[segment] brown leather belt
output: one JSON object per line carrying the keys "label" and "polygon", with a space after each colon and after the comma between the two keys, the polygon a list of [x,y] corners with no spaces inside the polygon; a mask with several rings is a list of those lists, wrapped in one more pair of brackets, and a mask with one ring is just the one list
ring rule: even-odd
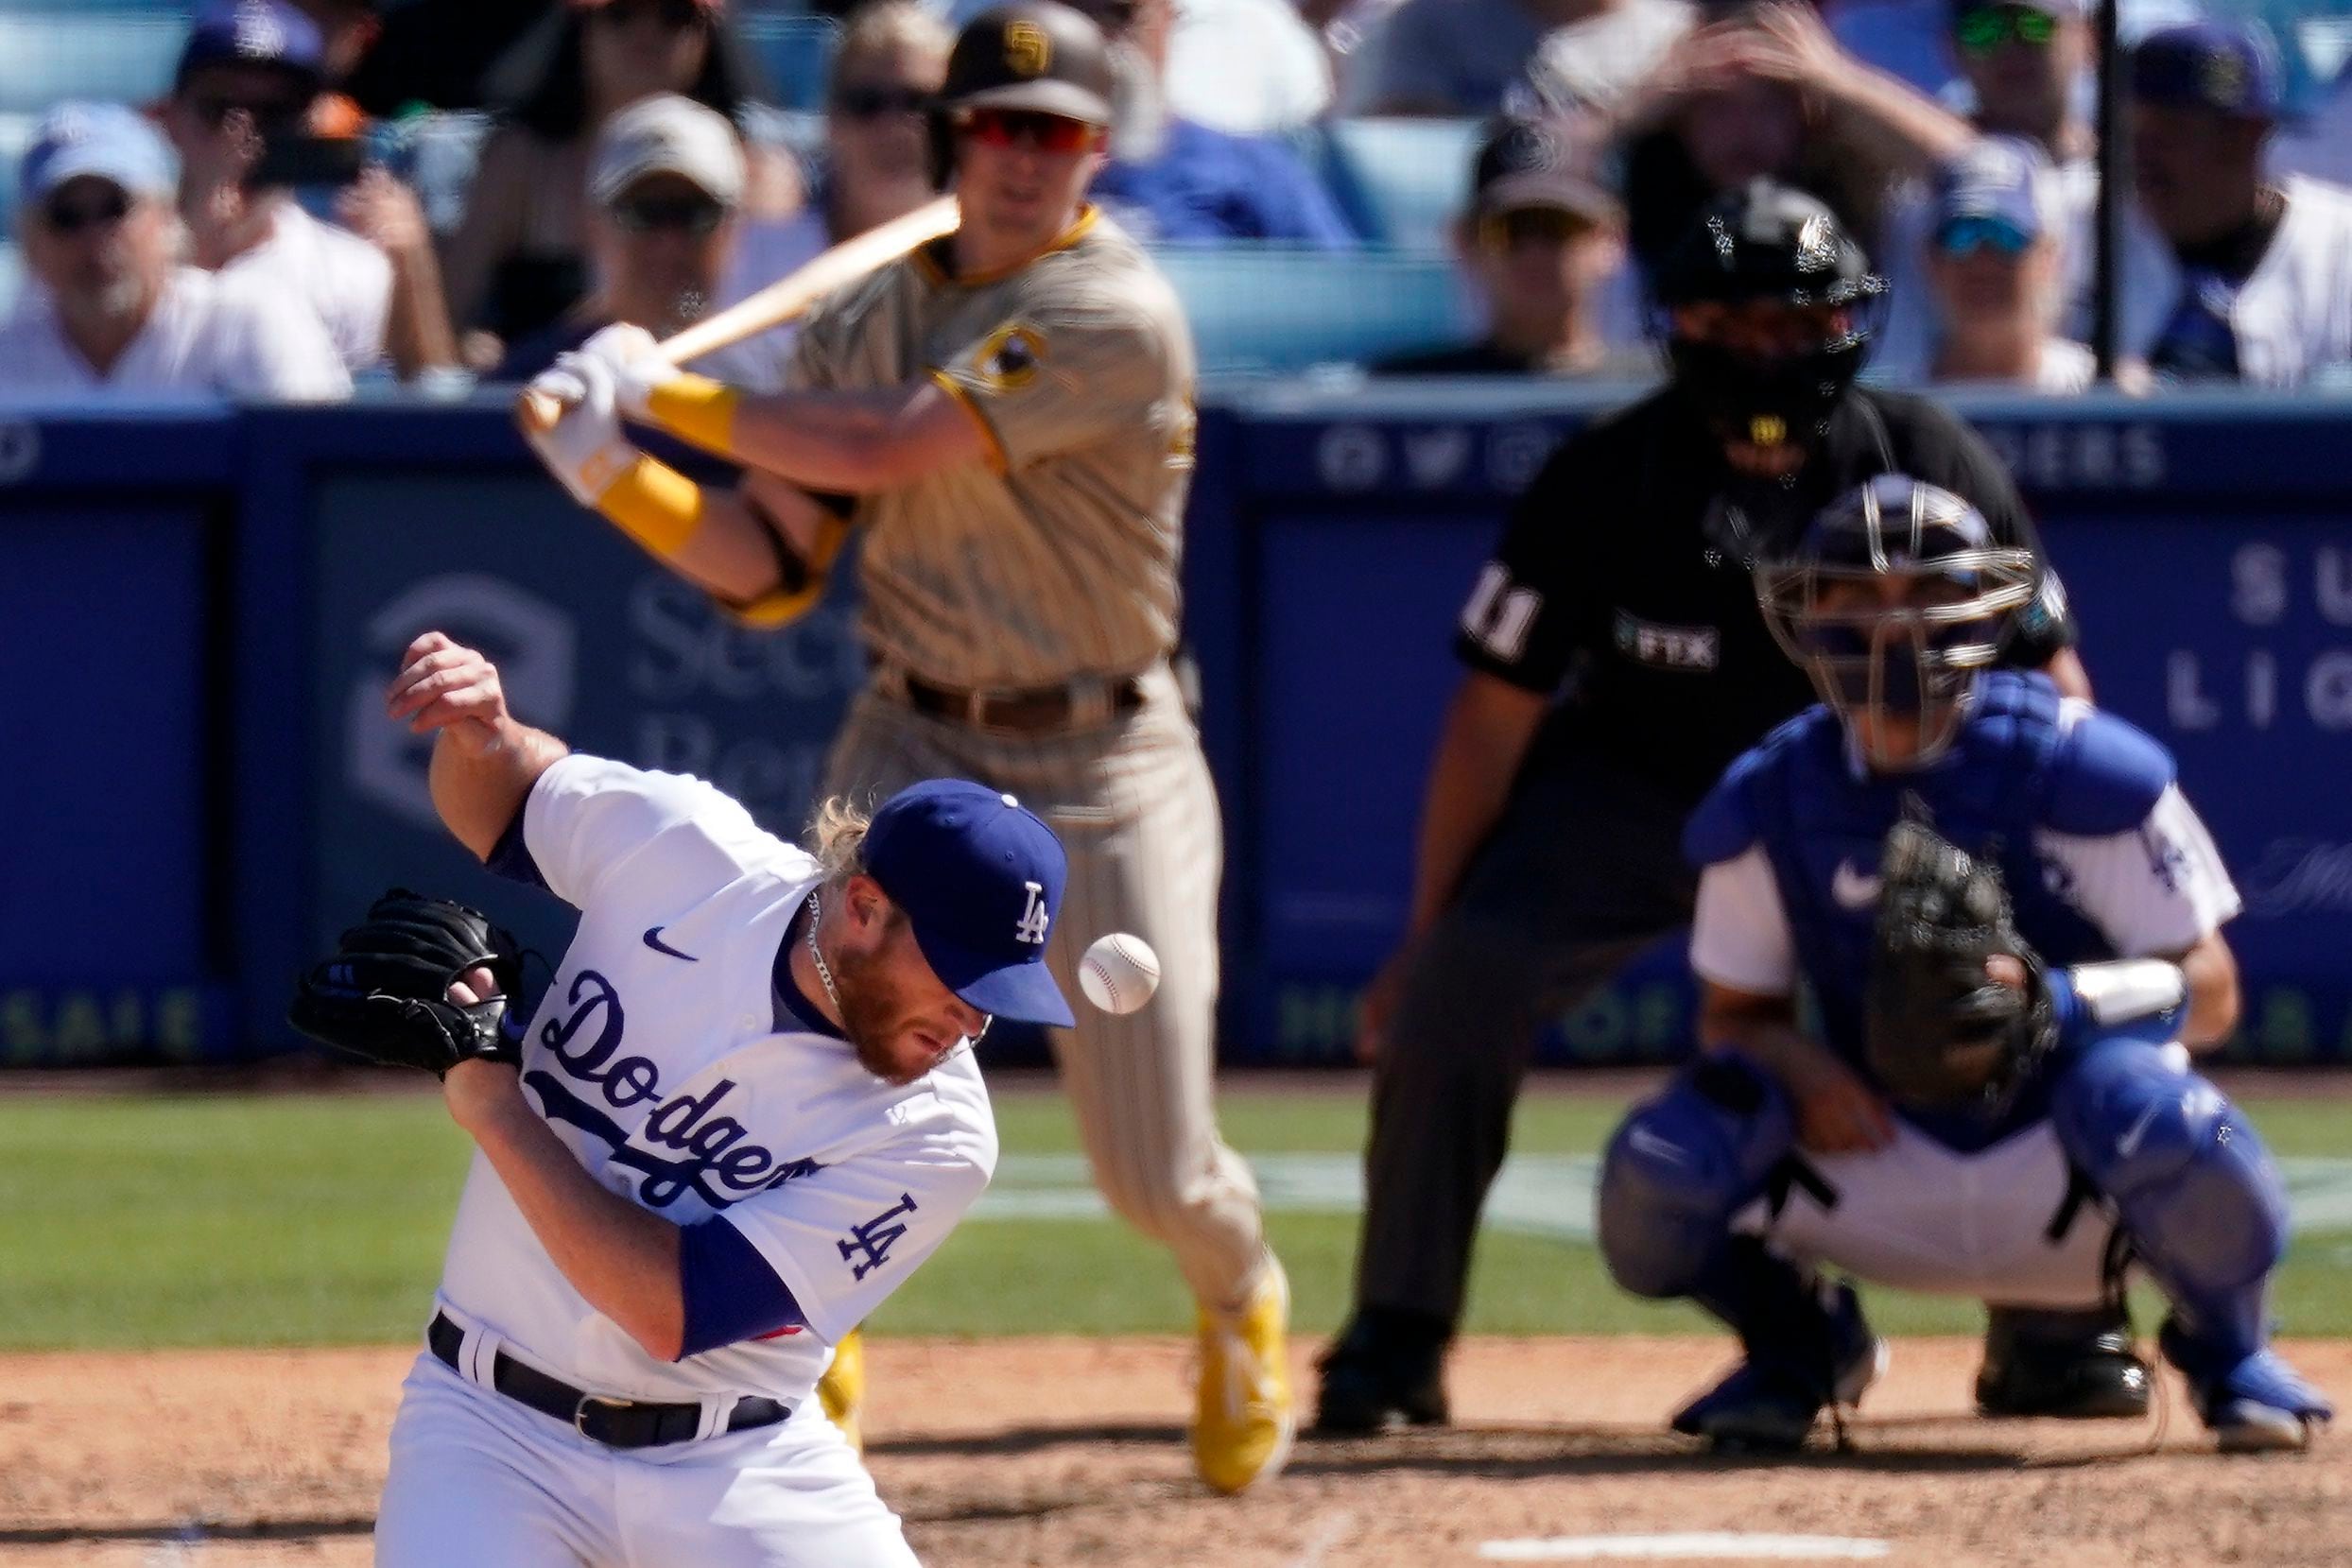
{"label": "brown leather belt", "polygon": [[1139,677],[1086,678],[1061,685],[1018,689],[966,690],[934,685],[910,675],[898,674],[884,686],[902,695],[906,704],[921,714],[976,729],[1034,734],[1088,727],[1140,709],[1147,698]]}

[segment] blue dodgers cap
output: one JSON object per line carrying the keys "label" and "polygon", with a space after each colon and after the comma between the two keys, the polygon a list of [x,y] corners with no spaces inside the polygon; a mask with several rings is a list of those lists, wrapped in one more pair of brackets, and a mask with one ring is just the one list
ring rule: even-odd
{"label": "blue dodgers cap", "polygon": [[1060,913],[1067,874],[1066,856],[1052,829],[1010,795],[963,780],[941,779],[917,784],[890,798],[873,816],[864,843],[867,872],[908,916],[916,942],[934,974],[961,1000],[994,1016],[1017,1022],[1070,1026],[1075,1016],[1045,962],[1049,923]]}
{"label": "blue dodgers cap", "polygon": [[2029,244],[2041,236],[2044,227],[2040,206],[2041,184],[2050,165],[2038,147],[2031,142],[2010,136],[1987,136],[1938,169],[1934,181],[1933,232],[1941,235],[1948,225],[1966,220],[1995,220],[2014,228]]}
{"label": "blue dodgers cap", "polygon": [[251,64],[280,68],[316,86],[325,76],[325,51],[322,32],[308,15],[285,0],[216,0],[199,10],[180,60],[174,80],[182,85],[193,71],[215,64]]}
{"label": "blue dodgers cap", "polygon": [[177,160],[163,137],[143,116],[123,104],[97,101],[69,101],[57,105],[43,117],[20,166],[20,198],[27,204],[41,201],[64,183],[81,177],[100,177],[133,196],[170,197],[177,185]]}
{"label": "blue dodgers cap", "polygon": [[2279,117],[2286,100],[2283,69],[2272,35],[2260,24],[2202,21],[2153,32],[2131,52],[2131,88],[2136,97],[2147,103],[2202,108],[2242,118],[2271,120]]}

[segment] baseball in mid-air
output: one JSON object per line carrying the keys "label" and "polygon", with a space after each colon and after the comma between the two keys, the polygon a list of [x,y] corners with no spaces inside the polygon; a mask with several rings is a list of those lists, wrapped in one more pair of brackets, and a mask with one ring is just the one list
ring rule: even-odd
{"label": "baseball in mid-air", "polygon": [[1085,952],[1080,967],[1080,986],[1090,1002],[1099,1009],[1114,1014],[1130,1014],[1143,1007],[1154,992],[1162,974],[1158,956],[1145,940],[1131,934],[1114,933],[1098,938]]}

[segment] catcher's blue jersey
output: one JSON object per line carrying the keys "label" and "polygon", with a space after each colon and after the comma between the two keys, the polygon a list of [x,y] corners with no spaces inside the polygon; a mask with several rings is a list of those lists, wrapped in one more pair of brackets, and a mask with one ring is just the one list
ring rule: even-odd
{"label": "catcher's blue jersey", "polygon": [[1818,999],[1826,1044],[1858,1067],[1882,839],[1905,815],[1921,817],[1967,852],[2000,866],[2023,937],[2054,967],[2125,956],[2076,899],[2068,863],[2053,850],[2061,841],[2141,834],[2154,873],[2170,874],[2163,859],[2181,853],[2145,826],[2174,780],[2174,761],[2160,744],[2119,717],[2065,700],[2040,674],[1999,672],[1985,676],[1953,747],[1932,766],[1909,773],[1874,775],[1855,760],[1835,714],[1819,705],[1790,721],[1739,759],[1695,813],[1685,835],[1686,852],[1703,869],[1760,848],[1771,865],[1799,973]]}

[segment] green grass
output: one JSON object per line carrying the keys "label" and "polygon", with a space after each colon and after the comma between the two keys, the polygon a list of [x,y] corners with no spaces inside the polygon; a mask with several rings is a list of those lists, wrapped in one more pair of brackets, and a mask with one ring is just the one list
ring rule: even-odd
{"label": "green grass", "polygon": [[[0,1349],[294,1345],[407,1340],[424,1315],[466,1161],[466,1144],[430,1095],[0,1098]],[[969,1223],[881,1312],[876,1327],[891,1333],[1167,1332],[1188,1325],[1191,1306],[1166,1255],[1110,1221],[1023,1220]],[[1588,1247],[1490,1230],[1479,1246],[1468,1328],[1474,1333],[1673,1332],[1703,1326],[1697,1313],[1625,1300],[1607,1284]],[[1227,1138],[1242,1150],[1353,1153],[1361,1148],[1364,1109],[1354,1094],[1254,1091],[1243,1084],[1224,1096]],[[1277,1212],[1269,1226],[1292,1277],[1301,1329],[1320,1335],[1342,1313],[1356,1239],[1351,1216]],[[2291,1329],[2304,1334],[2352,1334],[2352,1233],[2305,1237],[2283,1275],[2279,1305]],[[1541,1093],[1521,1106],[1513,1146],[1531,1153],[1587,1153],[1599,1146],[1618,1108],[1600,1096]],[[2277,1150],[2290,1155],[2344,1155],[2352,1103],[2261,1098],[2251,1109]],[[1000,1095],[999,1120],[1007,1151],[1067,1154],[1077,1147],[1066,1104],[1048,1093]],[[1875,1294],[1874,1318],[1893,1332],[1965,1331],[1979,1319],[1973,1305]]]}

